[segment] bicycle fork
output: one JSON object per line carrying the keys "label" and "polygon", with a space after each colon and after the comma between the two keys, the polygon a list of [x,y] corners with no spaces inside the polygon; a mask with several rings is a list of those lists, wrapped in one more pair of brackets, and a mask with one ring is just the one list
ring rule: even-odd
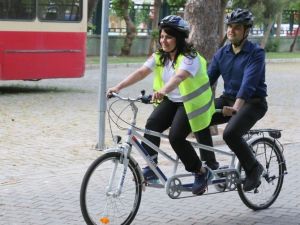
{"label": "bicycle fork", "polygon": [[[124,182],[128,167],[129,160],[128,153],[128,148],[124,148],[123,150],[123,154],[121,156],[120,160],[118,159],[117,158],[114,162],[114,166],[112,171],[111,174],[108,186],[107,185],[107,190],[106,192],[107,196],[118,197],[119,197],[122,192],[122,187],[123,189]],[[121,175],[116,189],[114,189],[114,182],[115,182],[118,169],[119,166],[123,166],[123,168],[121,170]]]}

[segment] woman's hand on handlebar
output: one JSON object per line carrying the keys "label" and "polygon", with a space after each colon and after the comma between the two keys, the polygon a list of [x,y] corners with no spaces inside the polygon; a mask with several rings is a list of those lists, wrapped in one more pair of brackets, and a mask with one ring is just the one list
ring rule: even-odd
{"label": "woman's hand on handlebar", "polygon": [[164,92],[160,91],[157,91],[153,93],[152,97],[152,101],[155,102],[163,100],[163,99],[166,94]]}
{"label": "woman's hand on handlebar", "polygon": [[106,94],[107,98],[111,98],[112,97],[112,93],[119,93],[120,89],[116,86],[114,87],[112,87],[108,89]]}

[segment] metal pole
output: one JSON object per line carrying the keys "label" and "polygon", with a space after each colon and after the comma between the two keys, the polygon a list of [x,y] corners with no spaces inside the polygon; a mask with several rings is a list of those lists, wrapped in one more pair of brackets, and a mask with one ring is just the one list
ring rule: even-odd
{"label": "metal pole", "polygon": [[99,96],[99,126],[98,135],[99,135],[97,148],[100,150],[103,150],[105,146],[105,121],[106,103],[106,99],[107,77],[107,67],[108,45],[108,26],[109,4],[109,0],[103,0],[102,11],[101,35],[100,52],[100,75]]}

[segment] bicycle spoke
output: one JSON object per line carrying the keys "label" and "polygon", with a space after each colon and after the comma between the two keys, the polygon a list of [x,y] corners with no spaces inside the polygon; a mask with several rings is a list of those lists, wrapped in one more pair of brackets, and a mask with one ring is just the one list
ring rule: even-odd
{"label": "bicycle spoke", "polygon": [[256,189],[252,191],[248,192],[243,192],[242,185],[238,185],[238,191],[241,198],[244,203],[250,208],[255,210],[262,209],[266,208],[273,204],[278,196],[282,186],[283,180],[283,161],[280,149],[269,139],[265,138],[262,138],[257,140],[252,143],[252,148],[255,154],[258,161],[262,164],[265,169],[264,173],[265,173],[261,179],[261,185]]}
{"label": "bicycle spoke", "polygon": [[[130,224],[134,217],[139,207],[141,196],[141,180],[137,169],[133,165],[130,161],[128,167],[125,178],[123,175],[124,167],[119,163],[120,153],[109,153],[94,162],[96,163],[87,171],[86,178],[84,180],[81,192],[81,205],[83,214],[87,224],[108,224],[112,225],[123,224]],[[118,190],[121,179],[124,179],[123,187],[120,194]]]}

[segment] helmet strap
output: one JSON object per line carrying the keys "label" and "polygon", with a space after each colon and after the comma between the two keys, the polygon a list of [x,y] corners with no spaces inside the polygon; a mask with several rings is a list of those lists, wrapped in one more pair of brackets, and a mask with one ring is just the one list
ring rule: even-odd
{"label": "helmet strap", "polygon": [[251,28],[247,27],[244,32],[243,37],[238,43],[232,43],[232,45],[236,48],[242,45],[247,38],[249,34],[250,29]]}
{"label": "helmet strap", "polygon": [[244,36],[243,39],[242,38],[239,42],[235,43],[232,43],[232,45],[236,48],[241,46],[247,37],[248,36]]}

